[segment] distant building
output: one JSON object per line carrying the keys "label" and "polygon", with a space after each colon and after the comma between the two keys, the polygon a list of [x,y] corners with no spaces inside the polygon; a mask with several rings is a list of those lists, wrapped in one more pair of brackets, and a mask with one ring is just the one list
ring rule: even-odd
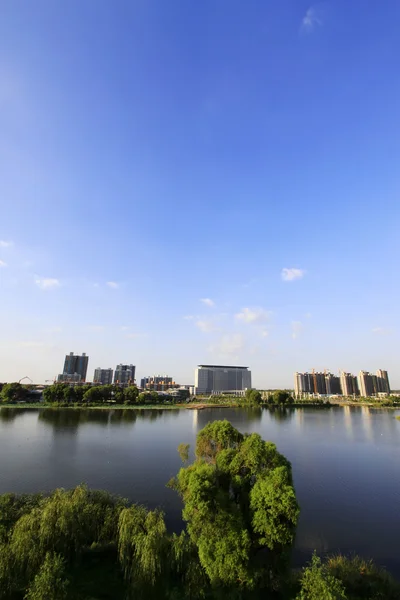
{"label": "distant building", "polygon": [[85,382],[87,373],[88,363],[89,357],[84,353],[81,355],[76,355],[72,352],[65,357],[64,366],[62,374],[58,376],[58,381],[64,381]]}
{"label": "distant building", "polygon": [[359,395],[359,389],[357,379],[354,375],[350,374],[352,373],[341,372],[340,378],[341,392],[343,396],[350,396]]}
{"label": "distant building", "polygon": [[366,371],[360,371],[358,378],[359,382],[359,387],[361,396],[365,397],[369,397],[375,395],[374,387],[376,388],[376,384],[374,386],[374,382],[372,377],[370,373]]}
{"label": "distant building", "polygon": [[155,375],[142,378],[140,387],[144,390],[161,391],[165,391],[173,386],[178,387],[173,378],[166,375]]}
{"label": "distant building", "polygon": [[243,394],[245,390],[251,388],[251,373],[247,367],[210,365],[199,365],[195,372],[195,394],[215,394],[228,392],[232,393]]}
{"label": "distant building", "polygon": [[376,373],[377,379],[378,377],[378,382],[379,392],[389,394],[391,393],[389,381],[388,374],[387,370],[383,370],[379,369]]}
{"label": "distant building", "polygon": [[59,374],[57,380],[60,383],[83,383],[82,379],[80,374],[76,373],[72,374],[62,373],[64,374]]}
{"label": "distant building", "polygon": [[114,377],[114,384],[127,385],[131,383],[134,383],[135,379],[135,366],[131,364],[127,365],[120,364],[116,366]]}
{"label": "distant building", "polygon": [[113,380],[113,369],[109,368],[109,369],[96,368],[94,372],[93,383],[98,384],[104,385],[108,385],[112,384]]}
{"label": "distant building", "polygon": [[340,378],[337,376],[330,373],[325,374],[325,381],[326,385],[327,395],[340,395],[341,393],[341,389]]}

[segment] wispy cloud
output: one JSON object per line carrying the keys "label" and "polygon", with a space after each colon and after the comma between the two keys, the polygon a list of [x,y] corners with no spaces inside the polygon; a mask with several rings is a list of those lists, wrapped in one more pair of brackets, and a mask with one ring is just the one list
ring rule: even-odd
{"label": "wispy cloud", "polygon": [[199,329],[204,333],[210,333],[217,330],[218,329],[216,324],[214,320],[210,319],[200,319],[195,322],[196,327]]}
{"label": "wispy cloud", "polygon": [[216,343],[209,347],[209,352],[214,355],[224,357],[226,356],[231,357],[236,356],[243,349],[244,345],[244,339],[242,335],[238,334],[234,334],[232,335],[223,335]]}
{"label": "wispy cloud", "polygon": [[309,33],[313,32],[315,28],[322,25],[322,19],[320,13],[317,6],[313,5],[307,10],[302,20],[301,27],[301,31],[305,33]]}
{"label": "wispy cloud", "polygon": [[116,282],[112,281],[108,281],[106,285],[112,289],[117,289],[119,288],[119,284]]}
{"label": "wispy cloud", "polygon": [[304,328],[303,323],[300,321],[292,321],[291,325],[292,333],[292,337],[293,339],[297,339],[301,334]]}
{"label": "wispy cloud", "polygon": [[34,281],[38,287],[43,290],[48,290],[57,288],[61,285],[59,280],[55,278],[38,278]]}
{"label": "wispy cloud", "polygon": [[21,341],[16,344],[18,348],[42,348],[49,345],[43,342],[35,341]]}
{"label": "wispy cloud", "polygon": [[209,307],[214,307],[215,305],[214,301],[212,299],[208,298],[203,298],[199,300],[204,304]]}
{"label": "wispy cloud", "polygon": [[54,334],[63,332],[62,331],[62,328],[59,326],[54,326],[45,330],[46,333]]}
{"label": "wispy cloud", "polygon": [[14,243],[10,241],[0,240],[0,247],[3,248],[7,248],[12,246],[13,244]]}
{"label": "wispy cloud", "polygon": [[196,317],[193,315],[187,315],[183,316],[184,321],[185,320],[189,320],[187,321],[193,320],[197,318],[198,318],[200,317]]}
{"label": "wispy cloud", "polygon": [[264,323],[270,319],[272,313],[260,307],[251,308],[247,307],[241,310],[241,312],[237,313],[235,316],[236,319],[245,323],[251,324],[255,324]]}
{"label": "wispy cloud", "polygon": [[283,268],[281,272],[281,276],[282,280],[288,282],[296,280],[303,278],[305,274],[305,270],[297,268]]}
{"label": "wispy cloud", "polygon": [[143,337],[147,337],[148,334],[146,333],[130,333],[126,335],[125,338],[130,339],[135,339]]}
{"label": "wispy cloud", "polygon": [[7,263],[2,260],[0,260],[0,268],[2,267],[6,267],[7,265]]}
{"label": "wispy cloud", "polygon": [[376,335],[388,335],[392,332],[391,331],[389,328],[379,327],[375,327],[370,331]]}

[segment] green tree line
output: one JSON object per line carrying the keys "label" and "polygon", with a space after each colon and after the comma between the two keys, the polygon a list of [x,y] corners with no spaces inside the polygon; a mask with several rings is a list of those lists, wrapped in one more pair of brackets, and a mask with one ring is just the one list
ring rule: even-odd
{"label": "green tree line", "polygon": [[389,575],[372,564],[357,558],[334,557],[323,562],[314,554],[309,566],[296,574],[290,570],[290,552],[294,541],[299,510],[292,479],[291,465],[272,442],[264,442],[258,434],[243,435],[227,421],[216,421],[207,425],[197,436],[193,462],[189,464],[190,447],[182,443],[178,450],[185,465],[168,485],[179,493],[183,503],[183,518],[187,526],[180,534],[168,533],[162,510],[149,510],[103,491],[93,491],[82,485],[68,491],[58,489],[48,496],[40,494],[24,495],[5,494],[0,497],[0,598],[4,600],[132,600],[151,599],[180,600],[264,599],[289,600],[398,600],[400,587]]}

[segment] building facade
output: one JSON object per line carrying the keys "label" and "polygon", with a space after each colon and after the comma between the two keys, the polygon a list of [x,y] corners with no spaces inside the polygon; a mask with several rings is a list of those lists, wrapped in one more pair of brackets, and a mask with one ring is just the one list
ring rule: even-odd
{"label": "building facade", "polygon": [[378,377],[378,382],[379,392],[381,393],[390,394],[391,391],[389,382],[388,373],[386,370],[383,370],[379,369],[376,373],[377,379]]}
{"label": "building facade", "polygon": [[[76,382],[85,382],[87,373],[88,363],[89,357],[84,353],[81,355],[76,355],[72,352],[65,357],[63,372],[58,378],[59,381],[66,381],[70,380]],[[78,380],[76,376],[80,376]]]}
{"label": "building facade", "polygon": [[113,369],[109,368],[109,369],[96,368],[94,372],[93,383],[101,385],[109,385],[113,383]]}
{"label": "building facade", "polygon": [[118,384],[123,385],[133,384],[135,380],[135,371],[136,367],[133,364],[127,365],[120,364],[116,366],[114,377],[114,384]]}
{"label": "building facade", "polygon": [[[359,387],[360,393],[362,397],[369,397],[375,395],[374,386],[374,382],[372,377],[370,373],[366,371],[360,371],[358,378],[359,383]],[[375,390],[377,385],[375,382]]]}
{"label": "building facade", "polygon": [[251,388],[251,373],[247,367],[210,365],[199,365],[195,371],[195,394],[215,394],[228,392],[242,394],[247,389]]}
{"label": "building facade", "polygon": [[359,389],[357,379],[354,375],[350,374],[352,373],[341,372],[340,378],[341,392],[343,396],[359,396]]}
{"label": "building facade", "polygon": [[149,376],[141,379],[141,383],[140,387],[144,390],[161,391],[165,391],[170,388],[177,386],[173,378],[166,375],[152,375],[154,376]]}

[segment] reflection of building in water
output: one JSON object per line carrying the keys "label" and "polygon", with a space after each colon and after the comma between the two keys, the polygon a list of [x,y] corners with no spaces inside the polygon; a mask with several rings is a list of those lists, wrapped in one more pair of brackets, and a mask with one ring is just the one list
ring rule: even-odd
{"label": "reflection of building in water", "polygon": [[195,371],[195,394],[200,395],[207,394],[232,393],[230,394],[244,395],[246,389],[251,389],[251,373],[247,367],[231,366],[205,365],[199,365]]}
{"label": "reflection of building in water", "polygon": [[196,409],[194,409],[192,410],[193,414],[192,423],[192,427],[194,431],[197,431],[198,425],[198,412],[200,412]]}
{"label": "reflection of building in water", "polygon": [[372,415],[370,409],[367,407],[363,406],[362,408],[361,406],[362,420],[361,418],[363,428],[365,433],[366,440],[369,441],[373,441],[373,436]]}
{"label": "reflection of building in water", "polygon": [[354,438],[353,426],[352,419],[352,410],[350,406],[343,406],[344,416],[344,422],[346,431],[348,435],[349,439],[353,440]]}

